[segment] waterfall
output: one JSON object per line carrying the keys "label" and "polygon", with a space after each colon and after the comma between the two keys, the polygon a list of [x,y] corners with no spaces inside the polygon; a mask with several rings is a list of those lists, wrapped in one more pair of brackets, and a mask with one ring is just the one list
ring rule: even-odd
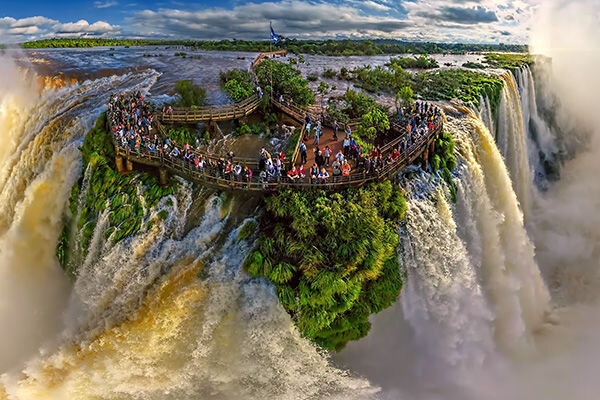
{"label": "waterfall", "polygon": [[481,108],[480,113],[480,117],[489,131],[494,135],[496,131],[495,126],[494,117],[492,113],[492,110],[489,98],[487,95],[481,95],[480,98],[480,102]]}
{"label": "waterfall", "polygon": [[526,130],[519,92],[514,76],[510,71],[506,71],[502,76],[504,83],[499,107],[496,139],[498,147],[508,169],[517,198],[525,215],[529,214],[531,209],[533,174],[530,166]]}
{"label": "waterfall", "polygon": [[[378,388],[332,365],[328,358],[298,332],[267,280],[250,279],[240,267],[252,244],[238,240],[238,232],[244,221],[236,223],[218,196],[202,193],[193,198],[191,185],[179,180],[177,192],[148,211],[154,220],[162,209],[169,211],[167,219],[154,225],[145,224],[138,234],[115,243],[106,237],[107,215],[101,213],[93,231],[88,252],[80,257],[77,279],[71,284],[60,267],[55,252],[62,225],[62,215],[72,186],[82,171],[78,148],[86,131],[107,104],[110,93],[128,90],[148,91],[158,74],[151,70],[98,79],[50,90],[39,89],[40,97],[32,99],[30,90],[5,90],[0,96],[0,120],[9,150],[1,153],[0,198],[0,325],[4,327],[0,335],[0,399],[96,399],[295,398],[365,399],[375,396]],[[204,211],[194,226],[188,228],[193,200],[205,201]],[[12,75],[24,81],[21,73]]]}
{"label": "waterfall", "polygon": [[[460,302],[478,311],[480,321],[486,321],[484,310],[488,307],[493,314],[492,330],[495,342],[502,351],[515,354],[530,351],[532,332],[542,323],[549,306],[549,295],[542,279],[534,257],[534,248],[525,231],[523,217],[506,168],[492,137],[482,121],[472,114],[463,119],[450,121],[446,128],[456,139],[460,162],[456,183],[458,196],[456,205],[451,215],[444,199],[438,197],[438,207],[443,212],[434,212],[431,204],[421,204],[421,200],[409,208],[409,227],[417,226],[412,220],[418,221],[418,225],[426,227],[435,222],[424,222],[437,219],[431,233],[427,233],[427,229],[408,229],[409,238],[420,242],[421,252],[410,251],[405,253],[407,265],[431,265],[436,272],[425,273],[429,279],[436,275],[435,284],[426,283],[436,290],[435,298],[443,294],[437,277],[459,275],[455,278],[469,293],[469,301]],[[409,281],[405,295],[412,293],[413,279],[418,279],[417,287],[423,285],[422,271],[409,274]],[[441,259],[432,248],[438,248],[445,255]],[[484,294],[485,304],[475,295],[480,291]],[[434,244],[431,240],[444,240],[443,244]],[[448,320],[455,321],[457,317],[452,315]],[[465,296],[464,291],[458,291],[459,296]],[[441,316],[434,316],[433,320],[441,320]],[[476,334],[480,341],[484,335]],[[453,301],[459,301],[460,297],[454,297]],[[459,334],[464,340],[467,335]],[[448,305],[448,300],[440,303]]]}

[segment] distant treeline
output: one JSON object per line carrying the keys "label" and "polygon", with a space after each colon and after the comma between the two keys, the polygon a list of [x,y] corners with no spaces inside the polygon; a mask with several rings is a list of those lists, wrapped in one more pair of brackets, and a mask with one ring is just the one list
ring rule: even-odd
{"label": "distant treeline", "polygon": [[498,44],[494,45],[412,42],[381,40],[328,40],[324,41],[312,40],[301,40],[284,38],[275,46],[269,41],[223,40],[218,41],[196,40],[157,40],[135,39],[113,39],[83,38],[73,39],[55,38],[22,43],[24,48],[82,48],[104,46],[184,46],[200,50],[239,51],[259,52],[271,49],[284,49],[291,53],[300,54],[314,54],[335,56],[397,54],[413,53],[418,54],[435,54],[446,53],[459,54],[469,52],[527,52],[529,48],[525,45]]}

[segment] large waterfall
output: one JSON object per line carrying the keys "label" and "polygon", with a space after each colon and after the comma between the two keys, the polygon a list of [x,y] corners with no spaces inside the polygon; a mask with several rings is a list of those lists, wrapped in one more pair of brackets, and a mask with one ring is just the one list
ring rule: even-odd
{"label": "large waterfall", "polygon": [[[192,209],[192,193],[188,184],[182,181],[177,192],[150,211],[151,217],[163,209],[170,211],[167,220],[116,244],[105,239],[107,215],[101,213],[75,282],[69,282],[56,260],[55,251],[62,225],[62,215],[71,187],[82,171],[78,147],[86,131],[105,106],[110,92],[128,90],[148,90],[158,74],[151,70],[92,80],[53,90],[38,88],[34,78],[2,59],[2,67],[10,75],[4,85],[0,101],[0,121],[4,142],[1,156],[0,197],[2,201],[0,228],[0,399],[86,399],[297,398],[300,392],[304,398],[369,398],[378,390],[365,381],[331,365],[326,355],[299,334],[267,281],[250,279],[240,268],[250,246],[237,240],[240,223],[234,221],[220,197],[207,193],[197,196],[205,201],[196,226],[186,230],[184,225]],[[87,190],[85,177],[81,193]]]}

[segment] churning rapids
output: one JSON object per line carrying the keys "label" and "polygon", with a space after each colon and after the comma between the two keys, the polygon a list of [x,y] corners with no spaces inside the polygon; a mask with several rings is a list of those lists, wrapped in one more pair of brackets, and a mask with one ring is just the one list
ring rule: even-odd
{"label": "churning rapids", "polygon": [[[243,198],[227,205],[216,195],[199,196],[183,181],[178,191],[149,214],[169,209],[168,220],[115,245],[104,239],[107,215],[101,215],[75,282],[67,280],[54,254],[71,186],[83,172],[78,147],[112,92],[127,90],[150,92],[160,73],[150,67],[116,75],[95,77],[56,89],[41,87],[33,72],[16,66],[7,55],[0,62],[0,237],[0,399],[502,399],[596,399],[599,387],[594,372],[600,360],[598,341],[600,314],[598,310],[600,238],[600,187],[594,175],[600,160],[592,108],[575,109],[571,105],[594,104],[588,92],[598,92],[598,80],[588,68],[569,71],[587,84],[587,91],[571,91],[557,75],[563,74],[567,57],[553,53],[553,74],[542,65],[502,75],[505,82],[497,118],[492,117],[488,99],[482,99],[482,110],[473,111],[456,104],[446,105],[447,129],[455,138],[458,166],[453,175],[457,196],[455,204],[450,200],[449,189],[440,178],[419,170],[413,179],[400,179],[409,196],[407,222],[401,229],[398,253],[407,276],[399,302],[374,318],[371,334],[331,357],[300,336],[267,280],[250,279],[240,268],[249,248],[235,239],[242,222],[232,214]],[[599,65],[594,52],[586,65]],[[193,199],[204,199],[199,213]],[[185,222],[195,218],[197,223],[190,229]]]}

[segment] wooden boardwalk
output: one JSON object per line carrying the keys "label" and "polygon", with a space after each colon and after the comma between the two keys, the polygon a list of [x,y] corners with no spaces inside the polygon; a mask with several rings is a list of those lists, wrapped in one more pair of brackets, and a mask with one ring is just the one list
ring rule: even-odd
{"label": "wooden boardwalk", "polygon": [[[289,187],[304,189],[318,188],[328,190],[335,190],[350,186],[359,186],[391,177],[395,173],[409,165],[419,158],[427,160],[434,150],[435,141],[441,134],[443,127],[441,121],[435,129],[419,139],[393,162],[369,174],[353,172],[348,176],[332,176],[331,164],[327,169],[330,176],[327,183],[312,183],[309,176],[304,179],[290,180],[286,175],[270,181],[259,175],[259,160],[255,158],[234,158],[232,163],[250,167],[252,174],[250,179],[236,179],[231,176],[225,176],[217,165],[227,157],[222,154],[213,154],[197,151],[196,154],[204,159],[208,165],[201,171],[197,170],[193,163],[181,159],[163,155],[160,151],[153,152],[145,151],[135,152],[123,147],[113,138],[116,154],[116,164],[119,171],[132,171],[133,162],[159,168],[161,183],[165,184],[167,179],[167,171],[215,188],[262,192],[278,190]],[[158,113],[155,119],[157,131],[165,136],[165,130],[161,123],[183,123],[212,122],[242,118],[257,110],[260,100],[256,94],[242,102],[228,105],[191,108],[175,108],[172,113]],[[300,163],[299,146],[303,139],[305,130],[305,118],[308,114],[314,122],[321,116],[294,104],[283,103],[271,98],[272,105],[303,125],[293,154],[286,157],[285,170]],[[354,132],[361,120],[354,120],[340,126],[337,142],[333,140],[333,131],[331,127],[323,126],[323,133],[319,141],[319,147],[322,151],[328,145],[332,151],[331,162],[342,148],[345,135],[344,128],[350,126]],[[407,133],[404,127],[392,123],[390,131],[394,139],[380,148],[383,160],[405,139]],[[307,150],[306,173],[315,161],[313,132],[305,143]],[[254,69],[265,57],[286,54],[282,51],[267,53],[261,53],[251,63],[249,69],[255,80]],[[127,168],[123,168],[123,159],[127,160]]]}

